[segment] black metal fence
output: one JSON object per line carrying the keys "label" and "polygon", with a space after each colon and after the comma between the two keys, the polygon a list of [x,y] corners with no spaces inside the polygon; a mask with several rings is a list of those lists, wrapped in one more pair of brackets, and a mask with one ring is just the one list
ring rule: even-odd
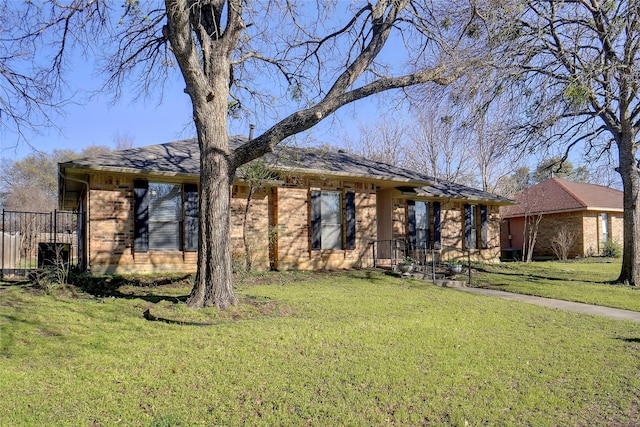
{"label": "black metal fence", "polygon": [[468,284],[472,282],[471,271],[471,258],[469,250],[448,246],[440,245],[422,248],[413,246],[407,240],[397,239],[375,241],[373,247],[374,266],[396,270],[402,264],[411,264],[414,272],[422,273],[426,279],[430,279],[434,281],[447,277],[460,276],[465,276]]}
{"label": "black metal fence", "polygon": [[0,277],[26,276],[33,271],[51,265],[57,265],[61,262],[70,268],[81,267],[83,257],[82,252],[83,228],[82,213],[65,211],[41,212],[23,212],[2,210],[2,241],[0,247]]}

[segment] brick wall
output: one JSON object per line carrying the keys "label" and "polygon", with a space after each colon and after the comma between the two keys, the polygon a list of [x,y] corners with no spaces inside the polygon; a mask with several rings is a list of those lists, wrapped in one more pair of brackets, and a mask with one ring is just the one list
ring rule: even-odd
{"label": "brick wall", "polygon": [[90,185],[90,190],[88,198],[88,234],[90,238],[88,243],[89,247],[88,255],[91,271],[98,273],[115,272],[117,265],[134,265],[134,260],[132,251],[133,245],[133,179],[128,177],[109,175],[92,174],[89,179]]}
{"label": "brick wall", "polygon": [[[266,189],[261,189],[254,192],[251,198],[247,215],[246,239],[251,261],[252,269],[259,270],[269,270],[269,242],[268,238],[269,228],[268,214],[269,198]],[[232,256],[233,261],[237,267],[244,268],[245,262],[245,246],[243,236],[244,217],[250,187],[241,185],[234,185],[231,203],[231,234]]]}
{"label": "brick wall", "polygon": [[[446,260],[450,257],[460,257],[463,252],[464,224],[463,203],[452,201],[441,201],[441,243]],[[472,261],[498,262],[500,253],[500,223],[498,206],[488,206],[488,227],[487,231],[488,243],[488,249],[471,250]],[[394,198],[393,211],[393,239],[402,240],[408,239],[407,209],[406,199],[400,198]],[[432,210],[430,216],[431,226],[430,235],[433,236],[433,218]]]}
{"label": "brick wall", "polygon": [[538,226],[538,232],[536,242],[533,253],[533,257],[556,257],[552,245],[552,241],[556,238],[560,230],[565,229],[574,235],[574,242],[569,251],[569,257],[583,256],[585,248],[583,239],[584,233],[584,226],[582,213],[578,212],[572,212],[570,213],[563,213],[543,216]]}
{"label": "brick wall", "polygon": [[[603,244],[603,231],[601,223],[601,211],[579,211],[544,215],[538,226],[538,233],[533,257],[545,258],[556,257],[552,247],[552,241],[563,227],[575,235],[574,242],[569,251],[569,258],[593,256],[598,256],[602,254]],[[609,239],[622,245],[623,234],[622,213],[608,212],[609,224]],[[511,235],[521,240],[523,219],[514,218],[511,222]]]}
{"label": "brick wall", "polygon": [[463,204],[449,201],[449,202],[441,202],[441,244],[444,246],[453,247],[463,249],[464,225]]}
{"label": "brick wall", "polygon": [[612,240],[622,246],[624,241],[623,236],[623,213],[610,213],[610,224],[611,228],[610,232],[610,236]]}
{"label": "brick wall", "polygon": [[[374,191],[365,189],[363,183],[342,183],[346,189],[353,189],[356,193],[355,199],[356,231],[356,250],[311,250],[310,210],[309,189],[305,188],[278,188],[278,221],[277,226],[278,240],[278,269],[299,269],[303,270],[357,268],[369,267],[373,265],[372,252],[372,243],[376,235],[376,197]],[[341,189],[341,183],[333,183],[332,190]],[[328,188],[325,182],[315,182],[316,185],[321,184],[324,188]]]}
{"label": "brick wall", "polygon": [[[281,269],[321,269],[369,267],[373,265],[373,241],[377,239],[376,191],[374,183],[316,179],[309,180],[303,177],[288,177],[281,188],[258,191],[253,197],[248,214],[247,237],[254,269],[268,269],[270,265],[270,236],[277,237],[277,243],[273,248],[277,258],[275,266]],[[87,198],[88,208],[88,254],[91,271],[95,273],[115,273],[169,271],[190,272],[195,271],[197,254],[193,252],[133,252],[133,179],[139,177],[95,173],[90,176],[90,190]],[[356,236],[356,250],[311,250],[310,237],[310,189],[325,189],[355,192]],[[242,237],[242,225],[248,186],[234,185],[232,193],[231,212],[231,230],[232,256],[241,266],[244,262],[244,245]],[[442,202],[442,244],[449,246],[462,247],[463,216],[461,203]],[[406,239],[406,203],[403,199],[393,198],[392,226],[394,239]],[[498,224],[492,218],[498,209],[491,206],[489,232],[490,246],[498,239]],[[490,260],[496,256],[492,250],[477,251],[477,257]],[[617,229],[612,226],[612,233]]]}

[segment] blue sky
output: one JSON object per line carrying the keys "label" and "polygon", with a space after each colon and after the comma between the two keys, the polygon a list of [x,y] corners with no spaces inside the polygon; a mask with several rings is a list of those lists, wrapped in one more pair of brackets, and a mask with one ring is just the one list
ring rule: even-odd
{"label": "blue sky", "polygon": [[[192,124],[191,104],[189,98],[183,91],[184,84],[179,76],[168,82],[162,99],[135,99],[135,93],[126,93],[112,105],[112,93],[103,92],[89,98],[89,94],[99,87],[102,78],[92,74],[90,64],[81,63],[68,75],[69,93],[73,93],[73,102],[65,106],[64,114],[54,118],[54,126],[44,130],[26,132],[28,143],[18,140],[18,136],[5,130],[0,135],[0,157],[21,158],[32,153],[33,149],[48,152],[58,149],[71,149],[77,152],[90,145],[102,145],[114,148],[117,135],[130,137],[136,147],[191,137],[195,135]],[[357,138],[359,124],[369,122],[375,113],[377,102],[374,97],[343,107],[335,117],[329,117],[302,137],[312,137],[316,143],[325,143],[340,146],[342,135],[347,134]],[[248,124],[230,120],[230,134],[248,134]],[[263,131],[274,123],[256,123],[256,132]]]}
{"label": "blue sky", "polygon": [[[136,93],[125,91],[119,100],[112,104],[112,93],[106,92],[95,93],[104,82],[104,76],[96,75],[96,68],[90,59],[84,58],[75,50],[72,55],[73,60],[68,63],[65,78],[67,86],[66,96],[72,101],[65,106],[62,115],[53,117],[53,126],[37,131],[25,130],[26,142],[5,128],[0,130],[0,158],[21,158],[32,153],[34,149],[49,153],[55,149],[70,149],[77,151],[92,145],[102,145],[114,148],[118,135],[133,139],[133,146],[143,146],[196,136],[192,121],[190,99],[183,91],[184,83],[176,68],[171,79],[165,85],[162,98],[157,97],[136,99]],[[357,139],[360,125],[372,122],[379,103],[375,96],[344,107],[304,134],[296,138],[300,141],[312,139],[314,144],[342,145],[342,139],[345,134]],[[230,121],[230,134],[248,134],[249,124],[245,121]],[[274,124],[273,119],[256,123],[256,135]],[[384,50],[393,57],[397,55],[394,49],[388,47]],[[400,60],[391,62],[398,64]]]}
{"label": "blue sky", "polygon": [[[112,105],[112,93],[102,92],[88,98],[104,81],[104,76],[96,75],[94,64],[85,59],[77,59],[69,65],[66,77],[69,96],[74,102],[65,106],[63,115],[54,118],[55,126],[38,132],[26,132],[27,143],[19,140],[16,134],[0,130],[0,157],[15,159],[21,158],[32,153],[34,149],[47,152],[57,149],[70,149],[77,151],[92,145],[102,145],[114,148],[118,136],[130,138],[135,146],[151,145],[194,136],[190,99],[183,91],[184,85],[178,71],[166,84],[162,98],[136,99],[136,93],[126,92]],[[354,144],[359,140],[359,127],[374,124],[379,113],[388,110],[384,100],[398,101],[392,96],[384,95],[371,97],[343,107],[307,132],[297,137],[297,141],[314,145],[325,144],[336,146],[344,146],[344,138],[348,137]],[[383,54],[387,62],[401,68],[404,62],[399,50],[392,45],[386,47]],[[248,123],[244,121],[230,121],[230,134],[248,134]],[[275,123],[271,119],[255,123],[257,135]],[[573,165],[578,166],[581,162],[572,157]],[[400,111],[401,116],[407,114]]]}

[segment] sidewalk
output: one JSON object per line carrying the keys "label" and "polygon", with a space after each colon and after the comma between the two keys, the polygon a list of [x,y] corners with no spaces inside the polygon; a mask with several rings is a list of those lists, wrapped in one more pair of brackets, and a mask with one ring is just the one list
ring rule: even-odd
{"label": "sidewalk", "polygon": [[618,320],[624,320],[640,322],[640,312],[626,310],[573,302],[553,299],[541,297],[525,295],[496,290],[480,288],[460,287],[458,288],[450,288],[457,290],[475,294],[499,298],[507,300],[518,301],[534,304],[547,307],[599,316],[607,317]]}

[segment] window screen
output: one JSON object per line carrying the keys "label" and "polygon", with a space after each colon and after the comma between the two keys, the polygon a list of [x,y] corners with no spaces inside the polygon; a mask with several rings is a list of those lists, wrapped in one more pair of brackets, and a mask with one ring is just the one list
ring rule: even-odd
{"label": "window screen", "polygon": [[181,250],[182,222],[182,188],[180,184],[157,183],[150,182],[148,191],[149,199],[149,220],[148,224],[149,244],[149,249],[162,251],[177,250]]}

